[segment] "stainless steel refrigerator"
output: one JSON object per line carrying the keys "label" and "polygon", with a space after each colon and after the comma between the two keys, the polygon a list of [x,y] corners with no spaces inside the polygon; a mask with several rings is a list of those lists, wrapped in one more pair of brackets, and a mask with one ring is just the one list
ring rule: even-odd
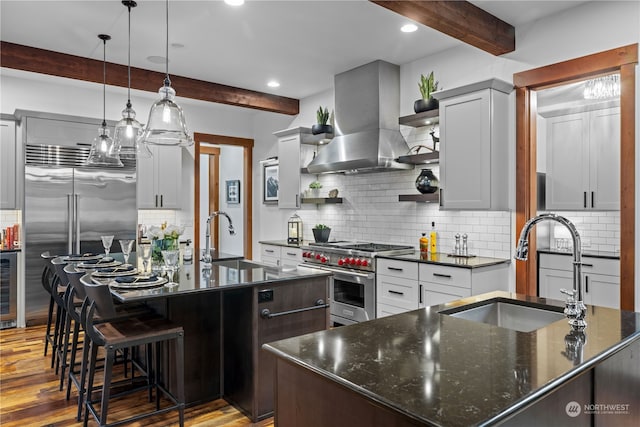
{"label": "stainless steel refrigerator", "polygon": [[89,151],[89,147],[31,144],[27,142],[25,149],[25,192],[24,221],[26,277],[26,325],[42,323],[46,316],[50,297],[43,288],[41,282],[43,263],[40,256],[42,252],[49,251],[53,254],[86,253],[104,253],[101,241],[101,235],[115,235],[111,251],[120,252],[118,239],[135,239],[137,226],[136,187],[135,161],[125,161],[125,168],[106,168],[82,167]]}

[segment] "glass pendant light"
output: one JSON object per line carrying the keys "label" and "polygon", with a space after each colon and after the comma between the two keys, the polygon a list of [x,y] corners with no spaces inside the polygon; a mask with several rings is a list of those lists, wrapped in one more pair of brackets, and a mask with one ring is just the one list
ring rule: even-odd
{"label": "glass pendant light", "polygon": [[174,101],[176,92],[171,86],[168,69],[168,42],[169,38],[168,33],[168,21],[169,11],[168,0],[166,0],[166,26],[167,30],[166,37],[166,75],[163,87],[159,88],[160,99],[154,103],[149,114],[149,118],[146,127],[142,136],[141,141],[147,144],[151,144],[163,146],[188,146],[193,145],[193,139],[188,133],[183,112],[181,108]]}
{"label": "glass pendant light", "polygon": [[122,3],[128,10],[128,100],[126,104],[126,108],[122,111],[122,119],[116,124],[114,134],[114,140],[120,150],[120,157],[132,158],[141,157],[148,158],[152,156],[151,152],[145,144],[138,142],[138,139],[142,132],[142,125],[136,119],[136,113],[132,106],[130,98],[131,80],[130,62],[131,50],[131,8],[136,7],[137,3],[131,0],[123,0]]}
{"label": "glass pendant light", "polygon": [[94,140],[92,144],[89,156],[85,163],[88,166],[124,167],[119,156],[119,147],[109,136],[109,131],[106,122],[106,41],[111,39],[110,35],[101,34],[97,36],[103,41],[103,120],[101,126],[98,131],[98,135]]}

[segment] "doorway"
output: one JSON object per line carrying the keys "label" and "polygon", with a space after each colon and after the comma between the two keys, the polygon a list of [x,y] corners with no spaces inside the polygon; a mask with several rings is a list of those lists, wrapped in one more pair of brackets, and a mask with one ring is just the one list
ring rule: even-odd
{"label": "doorway", "polygon": [[[516,158],[516,241],[526,221],[536,215],[538,198],[536,157],[537,99],[535,91],[614,72],[620,72],[620,125],[621,129],[620,146],[620,308],[624,310],[634,310],[635,286],[635,86],[635,70],[638,60],[638,45],[634,44],[567,61],[514,74],[514,84],[516,88],[516,137],[517,141]],[[529,295],[537,295],[537,260],[533,255],[528,261],[516,263],[516,292]],[[530,253],[536,253],[536,245],[535,234],[531,234],[529,244]]]}
{"label": "doorway", "polygon": [[[234,220],[234,227],[239,231],[236,236],[228,236],[218,231],[227,229],[227,225],[220,226],[220,218],[216,215],[211,224],[211,247],[227,253],[242,254],[244,258],[251,259],[252,248],[252,155],[254,141],[250,139],[198,133],[194,133],[195,150],[194,171],[195,192],[194,197],[194,248],[204,248],[206,244],[202,237],[208,214],[215,211],[227,211]],[[234,171],[230,176],[228,170]]]}

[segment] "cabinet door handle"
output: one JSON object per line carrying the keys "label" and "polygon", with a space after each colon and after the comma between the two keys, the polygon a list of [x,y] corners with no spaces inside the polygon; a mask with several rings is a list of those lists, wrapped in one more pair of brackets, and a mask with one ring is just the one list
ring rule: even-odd
{"label": "cabinet door handle", "polygon": [[160,195],[160,206],[163,207],[163,195]]}
{"label": "cabinet door handle", "polygon": [[292,256],[296,256],[297,255],[296,253],[286,252],[286,255]]}
{"label": "cabinet door handle", "polygon": [[274,250],[266,249],[265,248],[265,252],[270,253],[274,253]]}
{"label": "cabinet door handle", "polygon": [[299,194],[296,194],[295,199],[295,206],[298,208],[300,208],[300,203]]}
{"label": "cabinet door handle", "polygon": [[451,275],[438,273],[433,273],[433,276],[438,277],[449,278],[453,277]]}
{"label": "cabinet door handle", "polygon": [[587,208],[587,194],[586,190],[583,194],[583,207],[586,208]]}
{"label": "cabinet door handle", "polygon": [[419,286],[419,304],[422,304],[423,302],[423,286],[421,283]]}
{"label": "cabinet door handle", "polygon": [[443,190],[441,187],[439,190],[439,206],[442,207],[443,205]]}
{"label": "cabinet door handle", "polygon": [[328,308],[330,304],[326,304],[323,299],[318,299],[313,306],[303,308],[284,311],[283,312],[271,313],[269,309],[265,308],[260,313],[261,317],[268,319],[281,316],[303,312],[312,310]]}
{"label": "cabinet door handle", "polygon": [[584,267],[593,267],[593,264],[584,263],[580,264]]}
{"label": "cabinet door handle", "polygon": [[587,276],[585,276],[585,293],[588,293],[589,291],[589,277]]}
{"label": "cabinet door handle", "polygon": [[388,290],[388,291],[390,294],[399,295],[404,295],[404,293],[402,292],[392,290]]}
{"label": "cabinet door handle", "polygon": [[403,270],[402,268],[392,267],[387,267],[388,270],[402,272]]}
{"label": "cabinet door handle", "polygon": [[593,190],[591,193],[591,207],[594,208],[595,208],[594,199],[595,192]]}
{"label": "cabinet door handle", "polygon": [[156,193],[155,198],[155,207],[158,207],[158,196]]}

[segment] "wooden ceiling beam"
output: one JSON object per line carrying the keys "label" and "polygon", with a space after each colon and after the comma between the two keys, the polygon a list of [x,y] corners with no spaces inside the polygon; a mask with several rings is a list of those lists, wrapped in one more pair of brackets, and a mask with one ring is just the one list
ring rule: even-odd
{"label": "wooden ceiling beam", "polygon": [[[103,83],[103,65],[102,61],[1,41],[0,47],[0,65],[3,67],[97,83]],[[299,100],[210,82],[173,75],[170,75],[172,86],[180,97],[188,98],[296,116],[299,112]],[[162,85],[166,74],[158,72],[131,67],[131,88],[155,93]],[[127,87],[127,66],[107,62],[107,75],[106,84],[114,86]]]}
{"label": "wooden ceiling beam", "polygon": [[514,27],[472,4],[466,1],[428,1],[414,0],[386,1],[370,0],[371,2],[404,16],[416,22],[427,26],[494,55],[498,56],[515,50],[515,31]]}

